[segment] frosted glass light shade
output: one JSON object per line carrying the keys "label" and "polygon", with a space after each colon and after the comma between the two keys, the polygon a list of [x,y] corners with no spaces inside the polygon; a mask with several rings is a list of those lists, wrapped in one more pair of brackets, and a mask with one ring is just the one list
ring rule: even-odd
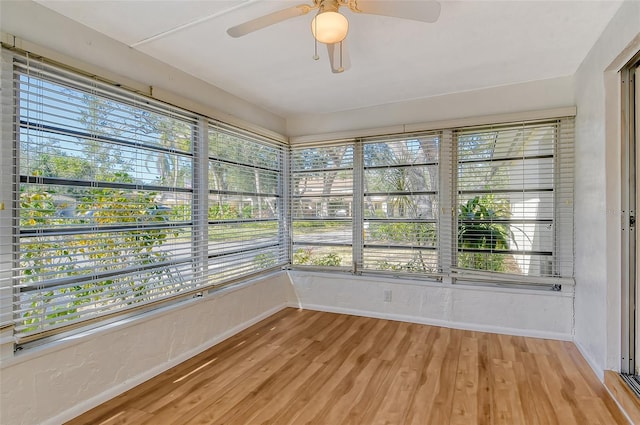
{"label": "frosted glass light shade", "polygon": [[348,31],[348,21],[345,16],[337,12],[328,11],[318,14],[312,21],[311,25],[312,33],[316,40],[322,43],[328,44],[332,44],[340,42],[345,39]]}

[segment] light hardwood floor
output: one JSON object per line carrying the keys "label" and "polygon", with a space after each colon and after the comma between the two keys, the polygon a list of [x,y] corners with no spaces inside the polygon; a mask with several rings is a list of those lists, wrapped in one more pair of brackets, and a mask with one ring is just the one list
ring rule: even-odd
{"label": "light hardwood floor", "polygon": [[67,424],[226,424],[314,424],[335,425],[417,424],[448,425],[499,424],[511,425],[526,424],[627,424],[626,420],[572,343],[492,334],[321,312],[286,309],[237,335],[73,420]]}

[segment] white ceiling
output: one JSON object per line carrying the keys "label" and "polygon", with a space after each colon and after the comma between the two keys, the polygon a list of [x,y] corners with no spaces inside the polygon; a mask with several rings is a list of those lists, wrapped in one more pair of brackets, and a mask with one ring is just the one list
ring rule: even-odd
{"label": "white ceiling", "polygon": [[257,105],[284,117],[301,114],[334,112],[445,94],[570,75],[574,73],[622,2],[613,0],[535,1],[485,1],[479,0],[443,1],[440,19],[433,24],[369,15],[355,15],[346,8],[340,8],[351,24],[347,39],[352,67],[342,74],[332,74],[324,47],[320,45],[321,60],[313,61],[314,45],[310,29],[311,14],[289,20],[237,39],[226,35],[227,28],[268,13],[308,1],[239,0],[235,1],[196,0],[144,1],[118,0],[114,1],[40,0],[38,2],[66,16]]}

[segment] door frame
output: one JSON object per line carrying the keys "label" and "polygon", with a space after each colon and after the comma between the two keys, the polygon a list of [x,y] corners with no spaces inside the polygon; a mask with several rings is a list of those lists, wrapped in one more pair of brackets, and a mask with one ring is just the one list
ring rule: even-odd
{"label": "door frame", "polygon": [[638,328],[637,308],[639,303],[637,298],[640,288],[638,284],[638,256],[637,213],[638,191],[640,184],[638,177],[637,168],[640,164],[640,135],[640,94],[640,85],[638,81],[640,77],[640,51],[624,67],[621,71],[622,128],[622,162],[621,166],[622,176],[622,233],[621,238],[622,242],[621,261],[622,298],[621,373],[636,375],[640,365],[636,360],[636,353],[640,351],[640,338],[637,334]]}

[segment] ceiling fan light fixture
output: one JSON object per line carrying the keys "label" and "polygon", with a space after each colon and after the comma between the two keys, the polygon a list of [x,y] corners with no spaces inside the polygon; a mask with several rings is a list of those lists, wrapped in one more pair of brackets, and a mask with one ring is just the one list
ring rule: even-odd
{"label": "ceiling fan light fixture", "polygon": [[348,31],[348,21],[346,17],[338,12],[330,11],[326,11],[316,15],[312,21],[311,26],[312,33],[315,39],[319,42],[327,44],[331,44],[338,43],[344,40]]}

